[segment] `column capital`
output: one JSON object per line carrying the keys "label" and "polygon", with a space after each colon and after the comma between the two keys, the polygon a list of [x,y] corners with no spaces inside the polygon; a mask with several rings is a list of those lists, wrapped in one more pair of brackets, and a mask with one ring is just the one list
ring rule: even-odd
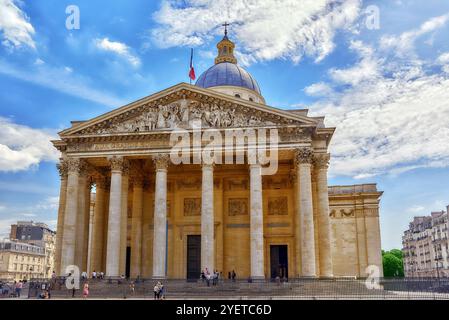
{"label": "column capital", "polygon": [[295,150],[295,160],[297,165],[304,164],[312,164],[313,162],[313,155],[314,157],[313,149],[311,148],[299,148]]}
{"label": "column capital", "polygon": [[127,164],[127,160],[125,159],[121,156],[111,156],[113,157],[108,157],[108,161],[110,165],[111,169],[111,171],[124,171],[124,169]]}
{"label": "column capital", "polygon": [[85,171],[86,167],[86,161],[78,158],[67,158],[63,161],[67,164],[67,167],[68,173],[74,172],[72,173],[78,173],[78,174]]}
{"label": "column capital", "polygon": [[68,165],[66,160],[62,159],[60,161],[56,166],[59,172],[61,179],[66,179],[68,175]]}
{"label": "column capital", "polygon": [[313,162],[315,166],[316,169],[328,169],[329,165],[330,158],[330,154],[328,153],[324,154],[315,154],[314,157]]}
{"label": "column capital", "polygon": [[215,163],[207,163],[203,161],[201,165],[202,165],[202,169],[209,169],[213,170],[215,166]]}
{"label": "column capital", "polygon": [[168,154],[157,154],[153,156],[152,159],[157,171],[161,170],[165,170],[165,172],[168,168],[170,158]]}

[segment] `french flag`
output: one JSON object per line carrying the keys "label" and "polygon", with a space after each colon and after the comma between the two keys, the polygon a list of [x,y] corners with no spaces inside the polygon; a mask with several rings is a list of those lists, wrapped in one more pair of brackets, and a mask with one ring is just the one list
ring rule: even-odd
{"label": "french flag", "polygon": [[195,80],[196,78],[195,72],[193,64],[193,49],[191,49],[191,52],[190,67],[189,77],[191,80]]}

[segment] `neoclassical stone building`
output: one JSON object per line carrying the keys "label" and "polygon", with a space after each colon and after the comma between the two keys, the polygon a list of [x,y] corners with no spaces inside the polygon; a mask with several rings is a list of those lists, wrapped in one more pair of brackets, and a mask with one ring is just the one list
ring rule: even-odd
{"label": "neoclassical stone building", "polygon": [[[112,278],[127,273],[130,277],[161,278],[198,278],[201,269],[218,270],[226,275],[234,269],[239,278],[302,277],[366,276],[365,268],[369,265],[381,266],[379,219],[379,201],[382,193],[373,185],[328,187],[327,172],[330,158],[328,147],[335,129],[324,127],[324,117],[309,117],[307,110],[281,110],[267,106],[256,81],[249,73],[239,66],[233,54],[234,45],[226,35],[218,45],[218,56],[213,67],[202,74],[195,85],[182,83],[90,120],[73,122],[71,127],[59,133],[61,139],[52,143],[63,154],[59,167],[61,182],[57,235],[56,272],[63,275],[68,265],[78,265],[81,271],[103,271]],[[252,157],[253,131],[258,139],[263,136],[261,129],[277,133],[277,139],[270,135],[266,140],[277,147],[269,152],[270,158],[276,160],[277,171],[263,175],[267,163],[262,163],[260,156]],[[245,142],[246,149],[217,147],[212,163],[199,156],[211,141],[216,141],[217,134]],[[181,140],[172,138],[177,133],[192,143],[182,149],[189,163],[172,161],[173,147]],[[96,200],[91,204],[94,191]]]}

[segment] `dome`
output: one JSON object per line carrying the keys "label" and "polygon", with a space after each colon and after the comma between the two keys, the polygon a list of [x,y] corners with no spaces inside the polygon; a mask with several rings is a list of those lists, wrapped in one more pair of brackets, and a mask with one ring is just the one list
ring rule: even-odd
{"label": "dome", "polygon": [[206,71],[200,76],[195,85],[203,88],[207,88],[219,86],[230,86],[241,87],[249,89],[254,91],[261,95],[260,89],[256,80],[244,69],[240,67],[236,64],[229,62],[221,62],[213,66]]}

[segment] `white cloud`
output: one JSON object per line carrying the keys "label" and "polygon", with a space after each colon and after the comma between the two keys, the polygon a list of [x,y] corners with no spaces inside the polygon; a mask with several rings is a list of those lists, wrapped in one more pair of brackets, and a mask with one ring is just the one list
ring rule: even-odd
{"label": "white cloud", "polygon": [[420,37],[424,35],[435,31],[439,29],[445,25],[449,20],[449,12],[447,14],[430,19],[423,23],[419,28],[403,33],[399,36],[393,36],[391,35],[382,37],[380,43],[381,48],[385,50],[392,50],[393,48],[395,54],[399,56],[404,56],[408,55],[413,54],[415,41]]}
{"label": "white cloud", "polygon": [[52,130],[40,129],[36,129],[14,123],[9,119],[0,117],[0,126],[3,130],[0,130],[0,172],[15,172],[28,169],[39,164],[42,161],[57,161],[61,154],[52,145],[50,140],[55,139],[56,135]]}
{"label": "white cloud", "polygon": [[29,47],[35,49],[35,44],[33,37],[35,31],[27,16],[18,6],[19,1],[15,0],[0,0],[0,30],[2,33],[3,39],[2,44],[7,47],[16,48],[24,45]]}
{"label": "white cloud", "polygon": [[0,222],[0,239],[9,238],[10,230],[11,225],[17,222],[16,220],[12,219],[1,219]]}
{"label": "white cloud", "polygon": [[305,88],[304,90],[307,95],[316,97],[323,96],[327,96],[333,94],[333,90],[328,84],[321,82],[317,83],[315,83]]}
{"label": "white cloud", "polygon": [[442,64],[449,64],[449,52],[447,52],[443,54],[438,57],[437,61]]}
{"label": "white cloud", "polygon": [[333,41],[337,30],[349,30],[360,14],[361,4],[360,0],[337,1],[333,0],[307,0],[299,1],[285,0],[273,1],[269,0],[253,1],[238,0],[232,2],[231,6],[227,0],[190,0],[181,5],[177,0],[164,0],[160,9],[153,17],[160,26],[152,30],[151,34],[154,42],[161,47],[184,46],[199,46],[211,40],[214,34],[222,34],[223,30],[218,26],[225,21],[232,23],[231,30],[231,38],[239,43],[238,48],[239,52],[238,57],[241,64],[247,64],[257,61],[270,60],[278,58],[290,59],[296,63],[300,61],[303,56],[311,57],[318,62],[325,58],[336,47]]}
{"label": "white cloud", "polygon": [[119,42],[110,41],[107,37],[102,39],[95,39],[95,43],[96,47],[102,50],[112,52],[121,56],[128,60],[129,63],[135,67],[140,67],[141,63],[140,59],[136,56],[132,54],[131,55],[130,49],[126,44]]}
{"label": "white cloud", "polygon": [[11,64],[0,59],[0,74],[4,74],[21,80],[39,85],[48,88],[76,97],[109,106],[117,106],[125,104],[127,102],[116,97],[112,94],[93,89],[93,85],[88,84],[92,81],[78,75],[74,75],[71,69],[63,68],[57,68],[46,65],[38,65],[37,68],[29,69],[21,69]]}
{"label": "white cloud", "polygon": [[415,205],[407,209],[408,212],[414,213],[423,212],[425,209],[425,207],[419,205]]}
{"label": "white cloud", "polygon": [[[329,82],[325,83],[330,87],[339,87],[343,82],[346,86],[336,94],[327,95],[309,108],[314,115],[326,115],[326,124],[337,128],[331,147],[333,157],[331,169],[332,174],[346,175],[361,179],[381,174],[398,174],[418,168],[433,167],[449,167],[449,122],[449,76],[434,69],[431,62],[417,57],[398,57],[393,54],[385,54],[385,48],[376,51],[368,45],[358,42],[350,46],[359,56],[359,61],[354,66],[338,71],[337,76],[335,70],[329,70]],[[431,23],[425,23],[421,29],[426,30],[432,29],[435,19],[430,19]],[[390,53],[395,52],[396,48],[392,48]],[[358,78],[357,73],[361,74]]]}

